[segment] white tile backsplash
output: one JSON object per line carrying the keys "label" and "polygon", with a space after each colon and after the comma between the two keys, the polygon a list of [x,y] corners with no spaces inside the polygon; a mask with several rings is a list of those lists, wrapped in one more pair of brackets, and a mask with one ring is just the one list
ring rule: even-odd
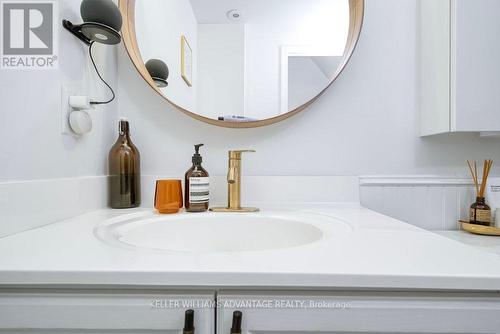
{"label": "white tile backsplash", "polygon": [[443,190],[443,204],[442,219],[443,223],[442,228],[444,230],[455,230],[458,228],[457,217],[464,217],[461,210],[460,197],[461,191],[457,191],[457,187],[445,187]]}
{"label": "white tile backsplash", "polygon": [[[473,185],[466,179],[458,178],[420,177],[363,177],[343,176],[248,176],[243,178],[243,189],[242,200],[249,205],[253,203],[342,202],[360,202],[363,206],[395,218],[429,230],[450,230],[457,229],[457,218],[467,216],[467,209],[474,199]],[[62,220],[91,211],[106,208],[107,203],[106,176],[12,182],[0,182],[0,237],[20,232]],[[216,176],[211,179],[211,204],[223,205],[226,201],[227,191],[226,176]],[[165,177],[153,175],[142,176],[142,207],[153,207],[155,180]]]}
{"label": "white tile backsplash", "polygon": [[371,176],[367,177],[360,177],[360,201],[363,206],[419,227],[429,230],[458,230],[457,220],[467,216],[468,208],[474,199],[474,189],[469,179],[448,177],[402,176],[392,177]]}
{"label": "white tile backsplash", "polygon": [[88,212],[106,207],[107,198],[106,183],[106,176],[100,177],[85,177],[29,181],[9,182],[0,183],[0,237],[24,231],[52,223]]}
{"label": "white tile backsplash", "polygon": [[[359,202],[359,182],[357,177],[353,176],[242,176],[242,205],[249,205],[256,203],[297,203],[332,202]],[[226,205],[227,201],[227,176],[210,176],[210,205],[215,206]],[[153,207],[155,183],[156,179],[167,179],[172,177],[157,175],[143,175],[141,179],[142,185],[142,207]]]}
{"label": "white tile backsplash", "polygon": [[[101,177],[88,177],[10,182],[0,183],[0,237],[24,231],[73,217],[90,211],[107,208],[107,176]],[[359,202],[358,177],[352,176],[244,176],[242,180],[242,200],[243,204],[251,205],[258,202],[263,203],[348,202]],[[211,205],[225,205],[227,198],[227,185],[226,176],[213,176],[211,180]],[[153,207],[155,180],[172,177],[152,175],[143,175],[141,179],[142,207]]]}

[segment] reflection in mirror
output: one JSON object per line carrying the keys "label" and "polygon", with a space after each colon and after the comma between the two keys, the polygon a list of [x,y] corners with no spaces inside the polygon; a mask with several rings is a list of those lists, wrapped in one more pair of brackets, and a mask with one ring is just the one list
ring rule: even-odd
{"label": "reflection in mirror", "polygon": [[269,119],[299,108],[317,96],[334,80],[341,68],[348,38],[350,23],[349,0],[141,0],[135,0],[135,29],[139,51],[144,61],[151,59],[162,61],[169,70],[168,84],[160,88],[165,97],[174,104],[193,113],[212,119],[220,119],[230,122],[241,122]]}
{"label": "reflection in mirror", "polygon": [[146,69],[153,80],[157,87],[164,88],[168,86],[168,82],[167,80],[169,75],[169,71],[167,66],[162,60],[156,59],[149,59],[145,64]]}

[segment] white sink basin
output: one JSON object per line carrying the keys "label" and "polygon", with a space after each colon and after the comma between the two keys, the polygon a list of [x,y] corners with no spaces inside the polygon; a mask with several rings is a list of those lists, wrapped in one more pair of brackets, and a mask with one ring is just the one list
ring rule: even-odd
{"label": "white sink basin", "polygon": [[303,246],[317,241],[325,237],[325,232],[333,233],[338,237],[348,234],[351,230],[348,224],[333,218],[315,214],[295,213],[256,213],[250,214],[234,213],[208,213],[194,214],[160,215],[145,212],[119,216],[105,221],[95,228],[95,235],[101,240],[111,245],[121,247],[136,249],[145,249],[161,251],[196,253],[263,251]]}

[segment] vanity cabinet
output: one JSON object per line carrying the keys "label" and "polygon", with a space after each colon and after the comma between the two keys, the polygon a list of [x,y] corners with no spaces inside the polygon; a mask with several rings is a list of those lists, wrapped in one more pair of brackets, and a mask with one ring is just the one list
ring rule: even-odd
{"label": "vanity cabinet", "polygon": [[[213,306],[214,294],[192,294],[116,293],[96,294],[88,292],[47,293],[41,292],[32,292],[12,293],[0,293],[0,333],[26,332],[33,333],[132,333],[181,333],[184,325],[184,310],[198,306]],[[215,330],[214,320],[215,308],[207,307],[200,307],[195,309],[195,326],[197,334],[213,334]]]}
{"label": "vanity cabinet", "polygon": [[0,292],[0,333],[17,333],[21,332],[38,333],[135,333],[182,333],[185,309],[194,309],[196,334],[230,334],[233,311],[238,310],[243,313],[242,334],[325,333],[415,333],[451,334],[455,333],[500,334],[500,298],[497,294],[423,293],[383,292],[378,293],[362,292],[330,292],[257,292],[229,291],[198,293],[185,293],[116,291],[107,293],[83,291],[51,292],[27,291],[17,292]]}
{"label": "vanity cabinet", "polygon": [[357,295],[345,293],[328,295],[324,294],[300,295],[236,294],[219,294],[218,301],[220,307],[217,314],[217,333],[230,333],[232,314],[236,309],[243,312],[242,334],[256,333],[265,334],[300,333],[377,333],[448,333],[500,333],[500,299],[478,295],[477,297],[455,294],[396,293],[373,294],[365,293]]}
{"label": "vanity cabinet", "polygon": [[420,0],[419,4],[420,8],[419,48],[420,52],[420,134],[424,136],[452,132],[500,132],[500,44],[497,39],[500,34],[500,21],[497,16],[500,11],[500,0]]}

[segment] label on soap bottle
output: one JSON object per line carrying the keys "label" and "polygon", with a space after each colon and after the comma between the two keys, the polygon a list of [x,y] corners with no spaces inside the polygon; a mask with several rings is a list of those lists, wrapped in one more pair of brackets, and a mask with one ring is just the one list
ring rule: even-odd
{"label": "label on soap bottle", "polygon": [[209,200],[209,177],[189,177],[189,186],[190,190],[189,197],[189,203],[207,203]]}

